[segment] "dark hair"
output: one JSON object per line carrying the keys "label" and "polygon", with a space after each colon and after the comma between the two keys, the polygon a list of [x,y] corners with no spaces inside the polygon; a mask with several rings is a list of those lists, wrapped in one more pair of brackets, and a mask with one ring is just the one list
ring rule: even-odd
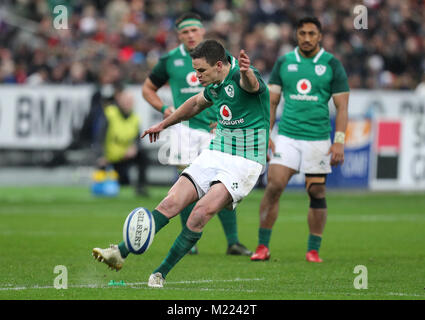
{"label": "dark hair", "polygon": [[319,32],[322,32],[322,29],[320,21],[315,17],[305,17],[297,21],[296,30],[297,30],[303,26],[303,25],[307,23],[311,23],[315,25],[316,25],[317,29],[318,27]]}
{"label": "dark hair", "polygon": [[189,53],[192,59],[204,58],[210,66],[213,66],[216,62],[221,61],[225,64],[228,64],[225,48],[216,40],[206,40],[202,42]]}
{"label": "dark hair", "polygon": [[200,15],[192,12],[187,12],[182,14],[176,19],[175,24],[175,25],[177,28],[179,24],[183,21],[187,19],[194,19],[202,21],[202,19]]}

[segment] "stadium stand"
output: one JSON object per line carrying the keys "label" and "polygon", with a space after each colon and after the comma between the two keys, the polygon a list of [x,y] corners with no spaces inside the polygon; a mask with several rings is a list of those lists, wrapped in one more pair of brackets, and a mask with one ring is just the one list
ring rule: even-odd
{"label": "stadium stand", "polygon": [[[17,169],[3,171],[0,181],[11,183],[27,179],[16,179],[17,174],[28,176],[21,167],[65,170],[56,175],[66,177],[62,181],[83,182],[92,163],[90,146],[81,141],[83,117],[97,96],[106,100],[113,82],[131,86],[134,94],[141,98],[140,87],[161,55],[179,45],[173,22],[182,12],[193,11],[201,15],[208,31],[206,38],[219,39],[234,56],[243,48],[249,53],[253,64],[267,81],[274,63],[279,56],[294,49],[294,24],[301,16],[312,15],[319,17],[323,27],[322,46],[337,57],[345,67],[353,94],[349,99],[355,106],[356,116],[367,122],[369,117],[377,114],[396,117],[406,114],[421,115],[425,113],[422,101],[425,89],[425,25],[425,2],[421,0],[343,0],[168,0],[89,0],[1,0],[0,5],[0,91],[3,95],[0,101],[0,166]],[[173,174],[158,163],[156,151],[148,154],[155,165],[148,171],[148,181],[167,183]],[[356,28],[354,22],[356,15],[354,8],[360,4],[367,9],[367,29]],[[58,5],[67,8],[67,29],[55,28]],[[139,111],[143,115],[142,124],[146,125],[161,118],[145,104]],[[65,129],[52,124],[58,116],[68,117]],[[379,94],[380,89],[391,91],[393,95]],[[365,133],[354,137],[373,137],[369,131]],[[346,163],[344,170],[358,169]],[[43,148],[50,142],[56,142],[55,146]],[[391,170],[391,176],[397,176],[397,171]],[[402,153],[414,157],[412,151]],[[51,134],[47,140],[45,132]],[[11,115],[12,107],[16,114]],[[22,121],[13,120],[15,116]],[[31,92],[22,88],[31,88]],[[38,177],[48,176],[42,173]]]}
{"label": "stadium stand", "polygon": [[[348,71],[351,88],[415,89],[420,82],[425,69],[425,59],[422,53],[425,46],[425,5],[423,1],[373,0],[362,1],[368,10],[368,27],[367,32],[353,28],[354,8],[360,1],[350,0],[345,1],[329,0],[312,1],[304,0],[286,1],[274,0],[160,1],[138,0],[87,1],[77,0],[70,1],[56,0],[41,1],[5,0],[1,6],[0,29],[0,83],[39,84],[46,83],[77,84],[97,82],[102,70],[119,63],[122,80],[128,83],[142,83],[159,56],[178,44],[173,28],[173,21],[180,13],[189,10],[199,13],[206,22],[209,37],[221,39],[234,55],[242,46],[252,55],[254,65],[266,76],[270,72],[274,62],[278,56],[293,49],[293,24],[302,15],[315,15],[323,22],[323,47],[336,54]],[[56,5],[67,4],[69,9],[69,29],[59,30],[52,29],[53,9]]]}

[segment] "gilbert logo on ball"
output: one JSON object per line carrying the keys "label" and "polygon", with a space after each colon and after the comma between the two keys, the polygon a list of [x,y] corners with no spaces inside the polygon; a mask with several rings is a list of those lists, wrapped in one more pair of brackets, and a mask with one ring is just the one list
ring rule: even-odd
{"label": "gilbert logo on ball", "polygon": [[198,78],[197,77],[195,72],[191,72],[187,74],[186,79],[187,83],[191,86],[198,86],[200,83]]}
{"label": "gilbert logo on ball", "polygon": [[155,222],[151,213],[147,208],[140,207],[133,210],[127,217],[124,224],[123,229],[123,239],[128,250],[135,254],[141,254],[145,252],[150,246],[153,241],[154,236],[155,232]]}
{"label": "gilbert logo on ball", "polygon": [[232,119],[232,113],[230,109],[227,105],[222,105],[220,109],[220,114],[223,120],[227,120],[227,121]]}
{"label": "gilbert logo on ball", "polygon": [[311,91],[312,85],[311,87],[311,82],[307,79],[302,79],[297,82],[297,91],[301,94],[307,94]]}

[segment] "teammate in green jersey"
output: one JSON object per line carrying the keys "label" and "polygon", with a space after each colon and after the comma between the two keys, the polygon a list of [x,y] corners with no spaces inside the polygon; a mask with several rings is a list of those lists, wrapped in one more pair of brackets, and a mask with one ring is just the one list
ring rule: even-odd
{"label": "teammate in green jersey", "polygon": [[[318,254],[327,217],[326,190],[325,184],[327,174],[331,172],[331,167],[344,163],[344,142],[348,116],[349,89],[346,74],[342,65],[334,56],[320,47],[321,33],[321,25],[318,19],[311,17],[300,19],[297,25],[296,36],[298,45],[293,52],[288,53],[278,59],[274,67],[269,81],[271,113],[271,130],[275,121],[276,111],[282,92],[284,97],[284,107],[275,141],[270,143],[273,152],[268,171],[268,183],[259,210],[260,215],[259,244],[255,252],[251,257],[252,261],[268,260],[270,256],[269,244],[273,226],[278,216],[280,197],[288,182],[295,173],[300,172],[305,173],[305,186],[310,199],[308,214],[309,233],[306,260],[312,262],[323,262]],[[328,102],[332,98],[336,108],[336,131],[333,144],[330,139],[330,124]]]}
{"label": "teammate in green jersey", "polygon": [[[157,110],[163,113],[165,119],[189,98],[204,90],[199,81],[193,68],[190,53],[203,39],[205,32],[200,16],[194,13],[185,13],[176,20],[176,26],[180,45],[163,56],[153,69],[150,75],[143,84],[142,92],[145,99]],[[200,153],[204,149],[208,147],[213,136],[210,132],[217,122],[217,118],[214,108],[209,108],[186,121],[175,125],[169,129],[170,152],[166,163],[170,165],[176,165],[180,172],[191,163]],[[226,253],[233,255],[244,255],[249,256],[253,253],[239,242],[237,227],[236,210],[223,209],[218,215],[224,230],[228,246]],[[168,82],[172,92],[174,107],[165,105],[157,93],[158,89]],[[186,208],[184,208],[180,216],[183,228],[195,204],[191,204]],[[195,246],[189,253],[195,254],[199,251]],[[236,59],[232,57],[234,64]]]}
{"label": "teammate in green jersey", "polygon": [[[206,109],[216,105],[215,111],[219,120],[217,128],[219,132],[209,148],[204,150],[183,172],[166,196],[152,212],[156,233],[189,204],[197,201],[183,229],[175,241],[166,257],[157,269],[149,277],[148,286],[158,288],[163,287],[165,277],[178,262],[197,242],[201,237],[203,228],[214,215],[225,207],[234,208],[252,190],[265,166],[268,146],[270,119],[270,99],[269,90],[257,71],[251,67],[248,55],[242,49],[239,55],[239,64],[232,63],[221,44],[214,40],[206,40],[200,44],[191,52],[192,62],[198,78],[205,90],[190,98],[174,112],[158,124],[154,125],[143,133],[142,138],[148,134],[151,143],[156,141],[163,130],[183,120],[187,120]],[[93,253],[95,258],[118,270],[124,263],[123,257],[129,254],[128,249],[120,245],[104,249],[94,248]]]}

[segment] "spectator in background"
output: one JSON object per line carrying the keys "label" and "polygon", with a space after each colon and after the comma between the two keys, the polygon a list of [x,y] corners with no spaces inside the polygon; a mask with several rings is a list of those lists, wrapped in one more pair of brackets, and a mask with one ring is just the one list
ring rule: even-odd
{"label": "spectator in background", "polygon": [[16,83],[17,81],[16,77],[15,76],[15,63],[13,59],[12,58],[11,52],[9,49],[5,48],[4,49],[0,49],[0,81],[4,83]]}
{"label": "spectator in background", "polygon": [[[9,49],[12,57],[0,54],[0,83],[24,83],[29,76],[30,83],[74,83],[70,78],[71,68],[74,62],[81,61],[86,69],[85,82],[95,82],[96,76],[101,72],[104,60],[117,59],[125,81],[129,83],[139,83],[144,81],[159,57],[177,46],[178,42],[173,32],[173,20],[183,12],[192,11],[199,13],[214,37],[220,39],[234,56],[240,48],[244,46],[267,78],[277,57],[294,49],[293,31],[291,27],[300,16],[315,15],[323,22],[323,47],[334,53],[346,68],[350,83],[354,84],[353,88],[380,89],[415,89],[425,70],[425,57],[423,53],[425,46],[425,3],[421,1],[376,0],[368,1],[348,0],[344,1],[326,0],[309,1],[255,0],[235,1],[225,0],[171,1],[124,0],[102,1],[72,1],[70,6],[69,30],[55,30],[52,26],[52,6],[66,1],[51,1],[47,6],[46,1],[7,1],[4,6],[8,17],[18,16],[26,19],[27,23],[13,23],[13,18],[0,22],[0,50]],[[355,29],[353,23],[355,17],[354,6],[363,3],[368,9],[368,29]]]}
{"label": "spectator in background", "polygon": [[97,165],[100,168],[105,168],[111,165],[118,174],[118,181],[121,186],[127,186],[132,184],[129,170],[134,164],[138,169],[138,178],[135,186],[137,195],[147,195],[145,187],[146,182],[145,175],[148,160],[143,150],[141,150],[139,138],[140,134],[139,130],[140,124],[139,119],[134,111],[134,100],[133,96],[129,91],[125,91],[122,87],[115,86],[114,101],[105,105],[102,119],[99,130],[98,139],[96,146],[96,152],[98,156]]}
{"label": "spectator in background", "polygon": [[80,134],[78,144],[82,146],[91,147],[99,140],[98,136],[100,131],[100,127],[104,111],[104,106],[113,102],[114,98],[114,92],[121,89],[119,85],[115,89],[114,87],[119,81],[121,77],[121,73],[117,62],[113,61],[104,63],[103,71],[99,76],[99,82],[93,95],[91,98],[90,110],[84,121]]}
{"label": "spectator in background", "polygon": [[47,67],[46,66],[42,66],[39,68],[30,75],[27,78],[25,83],[29,85],[40,85],[45,84],[48,82],[49,78],[49,71]]}
{"label": "spectator in background", "polygon": [[425,99],[425,72],[422,76],[422,80],[416,88],[415,90],[415,94],[419,96],[424,99]]}

